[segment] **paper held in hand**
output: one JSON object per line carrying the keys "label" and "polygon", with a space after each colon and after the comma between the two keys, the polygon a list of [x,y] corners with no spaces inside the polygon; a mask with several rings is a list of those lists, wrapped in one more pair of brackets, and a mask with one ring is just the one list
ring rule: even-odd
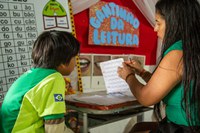
{"label": "paper held in hand", "polygon": [[123,64],[124,60],[123,58],[119,58],[117,59],[113,59],[108,61],[102,62],[100,63],[100,67],[102,72],[105,84],[107,92],[107,93],[111,94],[109,93],[126,93],[127,91],[131,93],[128,85],[125,80],[119,77],[117,71],[118,67],[121,66],[122,68],[122,62]]}

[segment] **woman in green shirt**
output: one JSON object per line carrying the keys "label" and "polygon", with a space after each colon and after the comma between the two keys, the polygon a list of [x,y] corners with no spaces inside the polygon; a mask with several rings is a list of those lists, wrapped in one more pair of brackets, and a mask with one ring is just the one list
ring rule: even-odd
{"label": "woman in green shirt", "polygon": [[[162,47],[162,51],[161,60],[159,64],[153,74],[152,74],[140,67],[136,61],[128,61],[124,62],[123,67],[119,67],[118,72],[119,76],[124,79],[129,85],[132,92],[141,104],[145,106],[149,106],[157,104],[162,100],[166,106],[165,108],[166,116],[164,120],[159,124],[159,129],[155,132],[160,133],[172,133],[179,132],[184,133],[189,132],[193,133],[200,132],[200,14],[200,6],[198,0],[159,0],[156,4],[156,12],[155,16],[156,20],[156,24],[154,29],[157,33],[158,37],[162,39],[163,46]],[[141,76],[147,83],[146,86],[139,82],[135,76],[135,73]],[[160,116],[158,112],[156,116]]]}

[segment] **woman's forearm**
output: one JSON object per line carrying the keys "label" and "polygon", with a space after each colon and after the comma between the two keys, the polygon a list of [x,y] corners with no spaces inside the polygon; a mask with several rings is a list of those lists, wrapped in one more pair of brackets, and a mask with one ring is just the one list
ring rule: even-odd
{"label": "woman's forearm", "polygon": [[140,71],[140,73],[139,76],[147,83],[150,79],[152,75],[148,70],[147,72],[144,68],[141,73]]}
{"label": "woman's forearm", "polygon": [[142,88],[144,85],[140,83],[136,77],[134,76],[136,75],[131,75],[133,76],[129,76],[126,80],[126,81],[129,86],[131,91],[136,98],[139,99],[141,98],[140,93],[141,95]]}

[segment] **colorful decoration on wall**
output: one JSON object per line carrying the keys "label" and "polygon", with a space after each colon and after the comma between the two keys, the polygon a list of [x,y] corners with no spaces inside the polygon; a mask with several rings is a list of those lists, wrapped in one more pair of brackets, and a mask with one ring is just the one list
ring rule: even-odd
{"label": "colorful decoration on wall", "polygon": [[63,7],[58,1],[54,0],[50,0],[45,6],[43,10],[44,27],[45,31],[47,29],[58,28],[62,28],[69,29],[69,23],[67,18],[67,14],[65,8],[63,8]]}
{"label": "colorful decoration on wall", "polygon": [[92,45],[111,46],[136,47],[140,46],[139,45],[139,29],[140,23],[136,16],[127,8],[122,6],[120,6],[112,2],[105,2],[101,1],[89,8],[89,17],[90,15],[89,22],[89,35],[88,44]]}

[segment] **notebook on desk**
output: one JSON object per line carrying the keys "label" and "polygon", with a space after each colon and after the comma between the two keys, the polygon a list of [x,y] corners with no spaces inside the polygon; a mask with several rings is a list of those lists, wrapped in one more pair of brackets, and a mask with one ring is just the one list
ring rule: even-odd
{"label": "notebook on desk", "polygon": [[123,58],[119,58],[117,59],[113,59],[108,61],[102,62],[101,61],[100,66],[103,76],[106,88],[107,94],[114,94],[118,95],[119,93],[128,95],[132,95],[132,93],[131,93],[128,85],[125,80],[119,77],[117,71],[117,70],[119,66],[122,67],[122,62],[123,64],[124,60]]}

